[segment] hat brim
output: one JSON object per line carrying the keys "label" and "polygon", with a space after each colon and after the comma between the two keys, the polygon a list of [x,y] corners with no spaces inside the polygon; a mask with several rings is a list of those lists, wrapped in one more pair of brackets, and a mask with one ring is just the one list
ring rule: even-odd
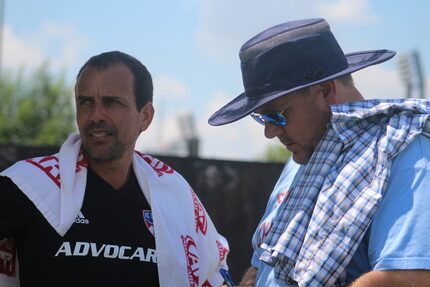
{"label": "hat brim", "polygon": [[390,50],[374,50],[370,51],[364,51],[347,54],[345,56],[348,63],[348,67],[341,71],[321,79],[299,86],[285,90],[276,91],[256,97],[250,98],[244,92],[216,112],[209,118],[208,123],[213,126],[219,126],[234,122],[248,115],[263,105],[279,97],[298,90],[320,83],[340,77],[344,75],[352,73],[372,65],[375,65],[386,61],[392,58],[396,53]]}

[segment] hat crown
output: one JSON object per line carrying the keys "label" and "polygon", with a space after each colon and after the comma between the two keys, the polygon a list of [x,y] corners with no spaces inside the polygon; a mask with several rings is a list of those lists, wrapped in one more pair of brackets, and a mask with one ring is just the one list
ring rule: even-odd
{"label": "hat crown", "polygon": [[242,47],[239,54],[241,61],[243,83],[247,97],[253,98],[261,95],[284,90],[296,90],[347,68],[348,64],[343,52],[330,30],[328,23],[323,19],[309,19],[284,23],[270,28],[260,33],[245,43]]}
{"label": "hat crown", "polygon": [[330,25],[323,19],[317,18],[315,19],[306,19],[289,22],[277,25],[265,30],[253,37],[243,44],[240,50],[239,55],[241,62],[245,62],[262,53],[288,41],[292,41],[304,36],[324,32],[330,32]]}

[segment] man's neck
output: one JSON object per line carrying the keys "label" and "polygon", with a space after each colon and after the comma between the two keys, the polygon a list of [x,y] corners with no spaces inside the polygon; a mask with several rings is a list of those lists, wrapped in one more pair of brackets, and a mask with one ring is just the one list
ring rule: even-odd
{"label": "man's neck", "polygon": [[88,160],[88,163],[92,170],[105,181],[109,184],[115,189],[117,190],[121,188],[127,182],[130,171],[132,164],[132,158],[123,158],[118,160],[109,162],[103,162],[95,161],[91,159]]}
{"label": "man's neck", "polygon": [[360,92],[354,85],[353,83],[346,84],[341,81],[337,79],[334,81],[335,85],[336,96],[335,99],[336,99],[335,103],[338,104],[344,104],[358,101],[362,101],[365,99],[364,98]]}

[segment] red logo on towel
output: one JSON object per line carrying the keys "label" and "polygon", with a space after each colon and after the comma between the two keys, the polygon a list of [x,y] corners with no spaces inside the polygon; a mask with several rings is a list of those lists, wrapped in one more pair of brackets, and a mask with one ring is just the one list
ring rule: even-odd
{"label": "red logo on towel", "polygon": [[224,246],[220,241],[216,240],[216,243],[218,247],[219,253],[220,261],[223,261],[226,255],[227,253],[228,255],[229,249]]}
{"label": "red logo on towel", "polygon": [[199,277],[197,273],[198,273],[199,269],[199,259],[197,255],[197,247],[193,239],[188,235],[186,236],[181,236],[186,256],[187,268],[190,287],[198,287],[199,283]]}
{"label": "red logo on towel", "polygon": [[202,287],[213,287],[208,281],[207,279],[203,284]]}
{"label": "red logo on towel", "polygon": [[[61,187],[60,177],[59,162],[58,158],[55,156],[48,156],[40,158],[34,159],[29,159],[25,161],[34,165],[39,168],[48,175],[49,178],[59,187]],[[81,152],[78,157],[78,159],[75,172],[77,173],[81,171],[82,169],[87,167],[88,165],[86,160]]]}
{"label": "red logo on towel", "polygon": [[6,238],[2,240],[0,240],[0,274],[3,274],[7,276],[15,276],[16,272],[15,267],[16,257],[15,246],[14,242],[12,238]]}
{"label": "red logo on towel", "polygon": [[78,154],[78,158],[76,166],[76,173],[80,172],[82,169],[83,168],[88,168],[88,163],[84,155],[81,150],[79,156]]}
{"label": "red logo on towel", "polygon": [[193,191],[191,187],[190,186],[190,190],[193,198],[194,207],[195,219],[196,228],[196,232],[197,234],[199,229],[203,234],[204,235],[206,235],[207,229],[207,223],[206,214],[204,209],[202,205],[194,191]]}
{"label": "red logo on towel", "polygon": [[171,174],[175,171],[172,168],[163,162],[159,160],[148,155],[146,155],[137,151],[135,152],[140,156],[152,167],[159,177],[160,177],[165,174]]}
{"label": "red logo on towel", "polygon": [[27,162],[32,164],[39,168],[48,175],[49,178],[59,187],[61,186],[60,179],[59,166],[59,162],[57,157],[53,156],[49,156],[37,159],[38,161],[35,159],[28,159]]}

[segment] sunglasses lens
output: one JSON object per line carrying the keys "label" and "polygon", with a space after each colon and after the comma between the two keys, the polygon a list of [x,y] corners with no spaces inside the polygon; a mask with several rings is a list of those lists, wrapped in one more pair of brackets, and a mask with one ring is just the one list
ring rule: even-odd
{"label": "sunglasses lens", "polygon": [[264,120],[262,115],[255,113],[251,113],[251,116],[254,120],[263,125],[265,125],[265,120]]}
{"label": "sunglasses lens", "polygon": [[277,112],[279,113],[274,113],[266,114],[262,115],[257,113],[251,113],[251,117],[259,123],[263,125],[265,125],[267,122],[276,125],[281,126],[286,125],[287,121],[285,117],[281,113]]}
{"label": "sunglasses lens", "polygon": [[277,112],[277,113],[263,115],[262,117],[263,117],[265,121],[275,125],[282,126],[286,124],[286,119],[281,113]]}

